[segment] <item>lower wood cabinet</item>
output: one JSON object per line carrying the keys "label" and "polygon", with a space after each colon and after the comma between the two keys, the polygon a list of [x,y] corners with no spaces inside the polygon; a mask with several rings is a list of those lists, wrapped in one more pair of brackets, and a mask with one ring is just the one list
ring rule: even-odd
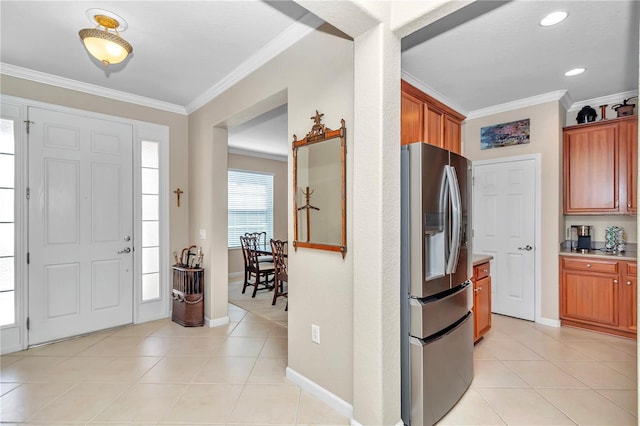
{"label": "lower wood cabinet", "polygon": [[626,262],[623,272],[622,282],[620,280],[620,299],[621,303],[620,308],[620,326],[637,336],[637,262]]}
{"label": "lower wood cabinet", "polygon": [[560,256],[560,317],[562,324],[589,329],[636,339],[637,329],[636,313],[637,307],[637,285],[636,274],[637,266],[636,262],[621,261],[598,258],[569,256]]}
{"label": "lower wood cabinet", "polygon": [[474,316],[474,342],[479,340],[484,334],[490,330],[491,326],[491,287],[490,264],[491,263],[487,262],[474,266],[473,286],[474,290],[473,310]]}

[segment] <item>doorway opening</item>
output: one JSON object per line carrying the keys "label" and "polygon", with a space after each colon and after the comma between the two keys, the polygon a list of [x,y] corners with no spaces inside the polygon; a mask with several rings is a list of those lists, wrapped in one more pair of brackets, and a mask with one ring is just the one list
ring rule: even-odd
{"label": "doorway opening", "polygon": [[278,297],[273,305],[273,290],[259,290],[253,298],[251,286],[243,295],[242,291],[245,274],[245,265],[239,236],[247,232],[266,232],[267,245],[271,239],[288,241],[288,154],[290,150],[290,142],[287,119],[288,109],[287,103],[260,113],[253,118],[228,129],[228,240],[229,302],[261,317],[268,319],[286,327],[288,315],[285,309],[287,301],[285,297]]}

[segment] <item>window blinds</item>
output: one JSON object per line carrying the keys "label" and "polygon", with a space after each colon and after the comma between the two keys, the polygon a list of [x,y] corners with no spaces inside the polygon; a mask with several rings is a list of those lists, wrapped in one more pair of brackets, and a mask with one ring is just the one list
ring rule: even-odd
{"label": "window blinds", "polygon": [[248,171],[228,170],[228,248],[240,247],[239,237],[247,232],[267,232],[267,242],[273,237],[273,175]]}

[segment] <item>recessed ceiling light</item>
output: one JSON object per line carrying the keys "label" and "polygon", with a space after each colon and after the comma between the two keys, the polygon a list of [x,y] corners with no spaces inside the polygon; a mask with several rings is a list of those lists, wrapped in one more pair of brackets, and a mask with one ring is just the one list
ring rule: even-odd
{"label": "recessed ceiling light", "polygon": [[552,26],[557,24],[561,22],[567,18],[568,13],[564,11],[557,11],[551,13],[547,15],[540,21],[540,25],[544,27]]}
{"label": "recessed ceiling light", "polygon": [[584,68],[575,68],[565,72],[564,76],[573,76],[581,74],[587,70]]}

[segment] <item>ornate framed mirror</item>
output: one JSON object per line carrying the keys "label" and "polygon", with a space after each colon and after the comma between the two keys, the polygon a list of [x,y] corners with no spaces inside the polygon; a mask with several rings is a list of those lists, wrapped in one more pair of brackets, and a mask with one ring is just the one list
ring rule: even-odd
{"label": "ornate framed mirror", "polygon": [[341,122],[341,127],[336,130],[331,130],[321,123],[322,115],[317,110],[315,116],[311,117],[314,122],[310,132],[300,141],[294,133],[292,145],[293,153],[294,232],[293,243],[294,249],[301,247],[341,252],[344,259],[346,252],[346,131],[344,118]]}

